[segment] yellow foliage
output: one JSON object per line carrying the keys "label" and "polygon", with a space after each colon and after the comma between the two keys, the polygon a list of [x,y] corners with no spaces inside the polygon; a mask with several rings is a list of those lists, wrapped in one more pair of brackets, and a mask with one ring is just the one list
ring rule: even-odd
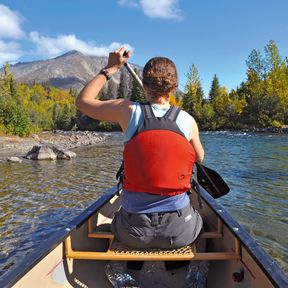
{"label": "yellow foliage", "polygon": [[182,103],[181,99],[177,98],[176,98],[174,94],[170,94],[170,104],[176,106],[180,107],[181,109],[182,107]]}

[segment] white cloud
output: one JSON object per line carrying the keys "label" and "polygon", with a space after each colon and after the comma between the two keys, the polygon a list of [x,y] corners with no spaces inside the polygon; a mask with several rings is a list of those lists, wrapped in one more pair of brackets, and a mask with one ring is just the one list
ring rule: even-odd
{"label": "white cloud", "polygon": [[133,50],[129,44],[123,44],[114,42],[107,46],[103,45],[97,46],[92,42],[85,42],[77,38],[74,34],[66,35],[59,35],[55,38],[50,37],[46,36],[41,36],[38,32],[34,31],[29,34],[30,40],[36,45],[37,49],[37,53],[46,56],[50,57],[57,56],[65,52],[72,50],[76,50],[81,52],[85,54],[97,56],[107,56],[109,52],[110,52],[124,45],[128,50]]}
{"label": "white cloud", "polygon": [[17,39],[23,37],[25,34],[22,29],[21,26],[22,20],[23,22],[23,17],[19,14],[16,12],[11,10],[7,7],[1,4],[0,5],[0,38],[10,38]]}
{"label": "white cloud", "polygon": [[179,0],[137,0],[118,0],[118,4],[123,6],[134,7],[132,8],[140,7],[145,15],[151,18],[172,19],[176,19],[178,20],[182,18],[182,13],[180,9],[178,8],[178,4]]}
{"label": "white cloud", "polygon": [[0,40],[0,65],[1,65],[7,62],[14,62],[19,59],[22,55],[22,51],[20,49],[20,45],[14,41],[6,42]]}
{"label": "white cloud", "polygon": [[144,14],[152,18],[173,19],[181,19],[181,12],[179,8],[178,7],[178,0],[142,0],[140,1]]}

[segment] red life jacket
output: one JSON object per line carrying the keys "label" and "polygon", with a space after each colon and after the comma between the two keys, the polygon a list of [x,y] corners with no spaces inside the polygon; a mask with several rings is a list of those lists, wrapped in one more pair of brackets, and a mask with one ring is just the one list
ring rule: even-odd
{"label": "red life jacket", "polygon": [[190,180],[192,176],[192,171],[196,156],[195,150],[175,122],[181,109],[172,105],[163,117],[159,118],[155,117],[150,104],[140,104],[144,118],[142,123],[131,139],[125,144],[124,153],[124,167],[123,188],[129,191],[138,192],[144,192],[154,194],[172,196],[186,192],[191,188]]}

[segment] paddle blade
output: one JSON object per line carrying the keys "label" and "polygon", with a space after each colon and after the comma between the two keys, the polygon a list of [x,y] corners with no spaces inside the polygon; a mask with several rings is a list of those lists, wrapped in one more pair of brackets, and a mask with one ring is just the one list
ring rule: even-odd
{"label": "paddle blade", "polygon": [[226,183],[220,175],[215,171],[201,164],[196,163],[197,169],[197,179],[199,184],[214,198],[218,198],[227,194],[230,190],[229,186]]}

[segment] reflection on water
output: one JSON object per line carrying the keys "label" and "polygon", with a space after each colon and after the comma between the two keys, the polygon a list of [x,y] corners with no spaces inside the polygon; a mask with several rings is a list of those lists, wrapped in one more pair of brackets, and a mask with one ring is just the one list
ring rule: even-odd
{"label": "reflection on water", "polygon": [[[15,163],[0,163],[0,169],[0,275],[33,249],[42,240],[46,239],[49,235],[62,227],[86,207],[93,202],[111,186],[116,184],[115,175],[121,162],[122,138],[119,133],[111,134],[106,144],[96,147],[74,149],[78,157],[69,161],[56,161],[48,162],[25,161],[21,164]],[[218,172],[228,183],[231,188],[231,193],[219,200],[239,223],[243,225],[270,255],[276,258],[280,266],[287,272],[288,268],[287,258],[288,252],[287,232],[288,224],[287,216],[288,209],[287,204],[288,148],[287,136],[279,135],[266,135],[223,132],[221,133],[205,133],[201,135],[202,141],[206,151],[205,164]]]}

